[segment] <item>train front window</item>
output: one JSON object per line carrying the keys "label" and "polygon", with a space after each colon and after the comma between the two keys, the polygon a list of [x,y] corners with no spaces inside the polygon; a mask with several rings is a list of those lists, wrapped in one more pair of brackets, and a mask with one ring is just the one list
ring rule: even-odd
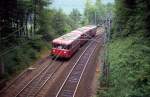
{"label": "train front window", "polygon": [[58,44],[53,43],[53,47],[55,48],[62,49],[69,49],[69,46],[66,45]]}

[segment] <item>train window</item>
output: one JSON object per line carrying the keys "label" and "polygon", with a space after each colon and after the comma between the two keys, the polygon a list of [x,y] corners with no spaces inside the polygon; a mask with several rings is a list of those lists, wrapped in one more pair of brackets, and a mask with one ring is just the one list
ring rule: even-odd
{"label": "train window", "polygon": [[63,48],[66,49],[70,49],[71,47],[71,45],[63,45]]}
{"label": "train window", "polygon": [[62,45],[58,45],[58,47],[56,48],[63,49],[63,46]]}
{"label": "train window", "polygon": [[53,47],[55,48],[64,49],[70,49],[70,45],[65,45],[53,43]]}
{"label": "train window", "polygon": [[68,49],[71,49],[73,47],[70,45],[68,45]]}
{"label": "train window", "polygon": [[62,45],[62,49],[68,49],[66,45]]}

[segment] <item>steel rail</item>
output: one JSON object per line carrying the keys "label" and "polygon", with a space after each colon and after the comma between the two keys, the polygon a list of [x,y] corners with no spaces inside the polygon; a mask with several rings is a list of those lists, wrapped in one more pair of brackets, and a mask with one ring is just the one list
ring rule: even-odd
{"label": "steel rail", "polygon": [[8,84],[9,85],[5,87],[7,88],[2,89],[0,92],[0,94],[4,92],[12,86],[19,78],[27,72],[27,70],[24,71],[12,81]]}
{"label": "steel rail", "polygon": [[57,93],[55,97],[58,97],[60,93],[62,90],[62,89],[67,81],[69,77],[73,71],[75,67],[76,67],[78,62],[79,62],[81,58],[87,50],[92,44],[94,42],[91,42],[88,46],[87,48],[86,46],[86,48],[82,54],[80,56],[78,60],[77,60],[72,68],[66,78],[62,85]]}
{"label": "steel rail", "polygon": [[85,66],[84,67],[80,77],[76,87],[74,92],[73,97],[75,97],[75,95],[79,86],[81,80],[85,70],[91,57],[97,46],[97,44],[94,49],[88,59]]}
{"label": "steel rail", "polygon": [[63,64],[62,62],[61,66],[58,66],[55,70],[47,79],[42,85],[39,89],[35,94],[33,97],[36,97],[38,94],[48,81],[49,80],[53,77],[53,76],[59,69],[62,65]]}
{"label": "steel rail", "polygon": [[35,76],[34,75],[33,79],[32,79],[27,83],[29,84],[27,84],[22,88],[20,92],[17,93],[15,97],[18,97],[26,88],[27,87],[31,84],[29,83],[31,83],[38,77],[46,70],[48,70],[48,68],[53,67],[51,65],[54,61],[55,63],[55,59],[56,61],[58,57],[57,55],[56,58],[50,62],[50,64],[45,67],[42,71]]}
{"label": "steel rail", "polygon": [[[4,92],[12,86],[16,81],[20,79],[20,77],[21,77],[29,70],[27,69],[25,70],[20,74],[12,81],[5,87],[7,88],[2,89],[0,92],[0,94]],[[46,60],[44,59],[40,61]],[[45,66],[41,66],[41,68],[43,67]],[[36,64],[38,64],[37,62]],[[42,62],[41,64],[43,64]]]}

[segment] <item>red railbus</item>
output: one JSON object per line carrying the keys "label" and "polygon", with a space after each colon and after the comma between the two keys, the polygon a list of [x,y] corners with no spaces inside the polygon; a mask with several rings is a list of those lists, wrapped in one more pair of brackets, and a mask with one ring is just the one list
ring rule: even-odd
{"label": "red railbus", "polygon": [[53,49],[52,47],[51,54],[53,55],[66,58],[70,58],[80,46],[80,35],[75,33],[70,33],[66,34],[60,37],[53,40],[52,43]]}
{"label": "red railbus", "polygon": [[95,36],[96,34],[96,28],[98,27],[91,25],[87,25],[89,26],[85,26],[72,31],[71,32],[64,35],[60,37],[53,40],[52,42],[52,46],[53,46],[51,51],[51,55],[56,56],[62,57],[65,58],[70,58],[80,47],[82,45],[86,42],[89,41],[87,40]]}

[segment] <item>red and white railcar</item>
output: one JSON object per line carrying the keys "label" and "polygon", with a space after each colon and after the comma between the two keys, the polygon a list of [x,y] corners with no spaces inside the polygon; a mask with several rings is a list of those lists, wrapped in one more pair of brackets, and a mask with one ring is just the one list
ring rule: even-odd
{"label": "red and white railcar", "polygon": [[80,35],[80,45],[83,45],[87,40],[85,32],[79,31],[80,30],[75,30],[71,32],[79,35]]}
{"label": "red and white railcar", "polygon": [[90,31],[89,30],[89,34],[92,38],[93,37],[96,35],[97,26],[93,25],[88,25],[84,27],[88,27]]}
{"label": "red and white railcar", "polygon": [[52,43],[53,47],[51,51],[51,54],[57,56],[65,58],[70,58],[80,47],[82,45],[91,38],[96,35],[96,26],[90,25],[86,26],[85,26],[81,28],[79,28],[71,32],[60,37],[53,40]]}
{"label": "red and white railcar", "polygon": [[84,34],[84,38],[88,39],[94,37],[96,35],[96,31],[97,27],[92,25],[87,25],[89,26],[85,26],[81,28],[78,28],[77,30],[82,32]]}
{"label": "red and white railcar", "polygon": [[77,49],[79,49],[80,45],[80,37],[82,37],[78,34],[74,33],[69,33],[67,34],[66,34],[60,37],[53,40],[52,43],[53,47],[51,51],[51,54],[57,56],[65,58],[69,58],[74,54]]}

